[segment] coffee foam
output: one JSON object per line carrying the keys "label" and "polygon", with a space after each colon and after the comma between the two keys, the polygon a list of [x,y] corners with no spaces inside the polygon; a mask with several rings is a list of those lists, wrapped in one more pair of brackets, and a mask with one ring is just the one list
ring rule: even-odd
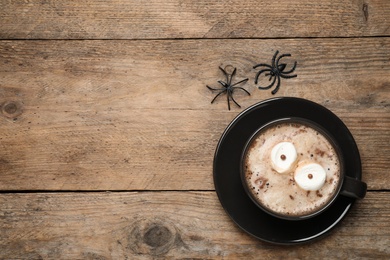
{"label": "coffee foam", "polygon": [[[284,122],[260,131],[250,145],[245,160],[245,177],[251,192],[259,203],[273,212],[287,216],[304,216],[315,212],[328,202],[333,196],[338,187],[340,176],[340,163],[335,150],[328,140],[319,132],[306,124],[294,123],[288,123]],[[270,154],[273,148],[278,144],[284,142],[289,142],[293,144],[297,152],[297,162],[306,162],[315,163],[321,166],[324,170],[326,174],[324,185],[316,191],[304,190],[298,186],[294,177],[294,173],[298,166],[294,165],[286,174],[280,174],[274,170],[270,161]]]}

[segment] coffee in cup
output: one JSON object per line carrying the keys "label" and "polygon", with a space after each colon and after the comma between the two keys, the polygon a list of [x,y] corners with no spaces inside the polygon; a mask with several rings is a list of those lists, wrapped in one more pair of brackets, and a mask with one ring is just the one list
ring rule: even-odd
{"label": "coffee in cup", "polygon": [[272,215],[287,219],[303,219],[320,213],[331,204],[338,194],[344,181],[344,164],[341,152],[331,137],[324,129],[313,122],[299,118],[288,118],[272,122],[260,128],[250,139],[244,150],[241,164],[241,175],[244,186],[248,194],[259,207]]}

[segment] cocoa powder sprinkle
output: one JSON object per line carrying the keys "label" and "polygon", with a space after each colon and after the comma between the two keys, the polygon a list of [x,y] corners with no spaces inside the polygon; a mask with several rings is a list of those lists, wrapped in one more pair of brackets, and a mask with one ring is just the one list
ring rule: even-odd
{"label": "cocoa powder sprinkle", "polygon": [[261,177],[259,177],[259,178],[255,180],[255,184],[258,185],[259,188],[262,189],[264,188],[264,184],[265,186],[268,182],[268,179]]}

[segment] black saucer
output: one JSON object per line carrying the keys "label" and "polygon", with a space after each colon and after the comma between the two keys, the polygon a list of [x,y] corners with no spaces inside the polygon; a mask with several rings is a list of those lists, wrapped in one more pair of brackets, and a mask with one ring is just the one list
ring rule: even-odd
{"label": "black saucer", "polygon": [[220,202],[227,213],[238,226],[253,236],[264,241],[279,244],[296,244],[310,241],[326,234],[341,221],[354,203],[355,199],[339,196],[333,204],[323,213],[310,219],[295,221],[283,220],[267,214],[257,207],[247,195],[242,185],[240,175],[240,160],[243,149],[247,141],[260,126],[276,119],[290,117],[299,117],[308,119],[317,123],[326,129],[334,137],[341,148],[345,163],[346,175],[361,180],[361,162],[358,149],[351,133],[342,121],[333,113],[319,104],[304,99],[287,97],[269,99],[256,104],[241,112],[228,126],[220,138],[214,157],[214,183]]}

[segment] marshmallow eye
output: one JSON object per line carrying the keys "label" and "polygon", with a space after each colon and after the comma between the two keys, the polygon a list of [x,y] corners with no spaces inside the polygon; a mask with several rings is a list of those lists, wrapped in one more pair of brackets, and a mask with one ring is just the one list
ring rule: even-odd
{"label": "marshmallow eye", "polygon": [[316,163],[305,163],[302,165],[298,166],[294,174],[294,177],[295,181],[299,187],[307,191],[314,191],[318,190],[325,184],[326,176],[326,172],[324,168],[320,165]]}
{"label": "marshmallow eye", "polygon": [[297,159],[297,154],[295,146],[292,143],[288,142],[281,142],[274,146],[271,152],[271,161],[273,169],[277,171],[279,173],[286,173],[290,171],[295,164],[295,163]]}

